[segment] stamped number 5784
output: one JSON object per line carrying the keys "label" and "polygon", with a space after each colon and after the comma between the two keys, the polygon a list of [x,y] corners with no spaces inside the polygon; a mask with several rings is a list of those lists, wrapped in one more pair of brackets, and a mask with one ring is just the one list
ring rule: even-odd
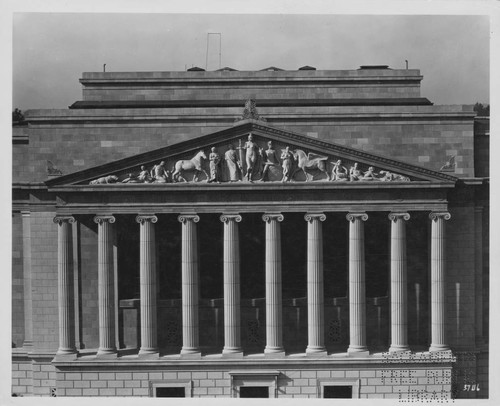
{"label": "stamped number 5784", "polygon": [[479,384],[464,384],[463,392],[464,391],[480,391],[480,389]]}

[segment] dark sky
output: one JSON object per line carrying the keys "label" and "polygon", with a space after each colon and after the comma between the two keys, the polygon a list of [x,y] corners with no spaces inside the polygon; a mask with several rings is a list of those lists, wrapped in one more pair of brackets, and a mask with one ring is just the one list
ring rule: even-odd
{"label": "dark sky", "polygon": [[[472,104],[477,101],[489,104],[489,16],[408,15],[394,16],[372,15],[323,15],[245,14],[233,15],[211,14],[15,13],[13,21],[13,106],[24,110],[32,108],[64,108],[81,98],[81,86],[78,81],[83,71],[101,71],[105,62],[107,71],[153,71],[184,70],[194,65],[205,68],[207,51],[207,32],[222,32],[222,66],[229,66],[239,70],[256,70],[271,66],[294,70],[305,65],[314,66],[318,69],[356,69],[361,65],[384,64],[394,68],[404,68],[406,58],[410,68],[420,69],[424,77],[421,94],[437,104]],[[210,35],[208,70],[219,69],[219,36]]]}

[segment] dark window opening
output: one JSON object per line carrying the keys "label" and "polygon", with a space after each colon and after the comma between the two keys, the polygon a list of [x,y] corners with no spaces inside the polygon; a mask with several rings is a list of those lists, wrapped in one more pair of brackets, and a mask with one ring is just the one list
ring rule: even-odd
{"label": "dark window opening", "polygon": [[269,387],[265,386],[256,386],[254,387],[240,387],[240,397],[243,398],[269,398]]}
{"label": "dark window opening", "polygon": [[332,386],[324,386],[324,398],[352,398],[352,386],[339,386],[336,385]]}
{"label": "dark window opening", "polygon": [[183,387],[157,387],[156,390],[156,397],[185,397],[185,388]]}

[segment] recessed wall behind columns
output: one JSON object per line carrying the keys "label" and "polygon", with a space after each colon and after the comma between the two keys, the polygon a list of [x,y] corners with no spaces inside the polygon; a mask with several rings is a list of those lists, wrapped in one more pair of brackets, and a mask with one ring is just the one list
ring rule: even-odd
{"label": "recessed wall behind columns", "polygon": [[31,213],[31,229],[32,279],[33,326],[33,341],[35,350],[57,350],[59,342],[58,319],[58,246],[58,234],[57,225],[53,221],[56,212],[44,211]]}

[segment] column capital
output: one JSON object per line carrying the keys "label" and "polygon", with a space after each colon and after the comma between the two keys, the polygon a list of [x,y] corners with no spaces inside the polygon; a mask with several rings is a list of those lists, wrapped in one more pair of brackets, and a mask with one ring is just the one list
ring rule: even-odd
{"label": "column capital", "polygon": [[451,218],[451,214],[448,212],[432,212],[429,214],[429,218],[433,221],[436,221],[441,218],[445,220],[449,220]]}
{"label": "column capital", "polygon": [[281,222],[284,220],[284,216],[280,213],[265,213],[264,215],[263,213],[262,219],[264,222],[269,223],[274,220],[280,222]]}
{"label": "column capital", "polygon": [[326,216],[325,214],[320,212],[321,213],[306,213],[304,217],[305,221],[312,223],[313,220],[325,221],[326,220]]}
{"label": "column capital", "polygon": [[55,216],[53,220],[53,222],[59,225],[66,222],[69,223],[73,223],[75,222],[75,218],[72,216]]}
{"label": "column capital", "polygon": [[230,221],[241,222],[242,220],[242,219],[241,215],[237,214],[222,214],[220,217],[220,221],[226,223],[226,224]]}
{"label": "column capital", "polygon": [[157,216],[153,214],[148,214],[146,215],[137,215],[136,218],[136,222],[142,224],[143,224],[146,222],[156,223],[158,220]]}
{"label": "column capital", "polygon": [[350,222],[354,222],[357,219],[364,221],[368,220],[368,216],[367,213],[363,212],[351,212],[346,215],[346,219]]}
{"label": "column capital", "polygon": [[110,223],[114,223],[116,220],[114,216],[110,215],[96,215],[94,218],[94,222],[98,224],[102,224],[106,222]]}
{"label": "column capital", "polygon": [[395,222],[399,219],[406,220],[407,222],[410,218],[410,214],[405,212],[390,212],[388,216],[389,220]]}
{"label": "column capital", "polygon": [[191,221],[195,223],[198,223],[200,219],[200,217],[196,214],[182,214],[178,216],[178,221],[184,224],[187,222]]}

